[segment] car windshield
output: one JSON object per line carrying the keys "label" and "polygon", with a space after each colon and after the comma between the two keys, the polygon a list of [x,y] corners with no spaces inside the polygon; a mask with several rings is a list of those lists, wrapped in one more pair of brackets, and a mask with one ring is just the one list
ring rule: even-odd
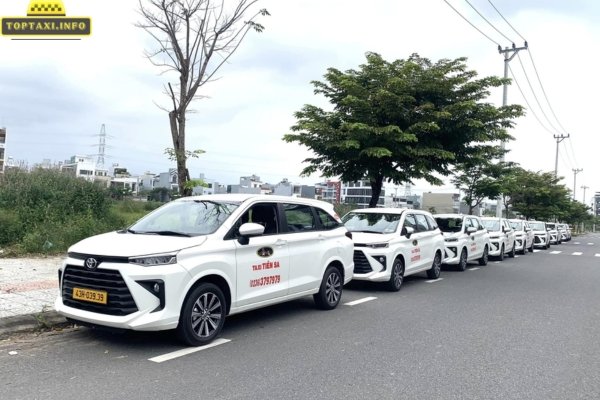
{"label": "car windshield", "polygon": [[510,221],[510,224],[513,229],[519,231],[523,230],[522,225],[523,227],[523,223],[519,221]]}
{"label": "car windshield", "polygon": [[482,223],[487,230],[490,231],[500,231],[500,224],[499,220],[482,220]]}
{"label": "car windshield", "polygon": [[538,222],[530,222],[530,225],[533,230],[539,231],[543,231],[545,230],[544,223]]}
{"label": "car windshield", "polygon": [[554,223],[548,223],[546,224],[547,228],[554,229],[556,229],[556,227]]}
{"label": "car windshield", "polygon": [[176,201],[168,203],[149,214],[131,226],[127,231],[131,233],[148,234],[157,234],[177,236],[193,236],[209,234],[215,232],[239,205],[241,203],[201,200],[188,200],[184,201]]}
{"label": "car windshield", "polygon": [[459,232],[462,230],[462,226],[463,218],[449,217],[434,217],[441,231],[450,233]]}
{"label": "car windshield", "polygon": [[355,212],[350,212],[343,217],[342,220],[347,229],[353,232],[382,233],[392,233],[396,231],[402,214],[373,213]]}

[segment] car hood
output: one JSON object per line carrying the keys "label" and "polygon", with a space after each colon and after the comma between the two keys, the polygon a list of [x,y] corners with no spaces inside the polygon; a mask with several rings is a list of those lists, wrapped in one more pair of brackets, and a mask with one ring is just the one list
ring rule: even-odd
{"label": "car hood", "polygon": [[374,233],[356,232],[352,232],[352,238],[354,243],[363,244],[367,244],[387,242],[391,240],[393,236],[398,234],[380,234]]}
{"label": "car hood", "polygon": [[442,232],[443,237],[446,238],[459,238],[464,235],[463,234],[462,232]]}
{"label": "car hood", "polygon": [[186,248],[199,245],[206,241],[206,236],[187,237],[169,236],[150,234],[139,234],[111,232],[90,237],[79,242],[70,247],[68,252],[96,255],[123,257],[141,256],[145,255],[165,253],[177,251]]}

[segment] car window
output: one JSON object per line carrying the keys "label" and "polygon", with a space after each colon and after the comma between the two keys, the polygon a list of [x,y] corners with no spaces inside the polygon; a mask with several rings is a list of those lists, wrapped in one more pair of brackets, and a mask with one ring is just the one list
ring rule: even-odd
{"label": "car window", "polygon": [[420,214],[416,214],[415,216],[417,228],[417,231],[421,232],[428,231],[429,229],[425,215]]}
{"label": "car window", "polygon": [[474,220],[471,218],[466,218],[465,221],[465,228],[473,227],[477,227],[478,226],[474,225]]}
{"label": "car window", "polygon": [[322,227],[327,230],[332,229],[334,229],[342,225],[335,219],[335,218],[325,211],[319,208],[315,208],[316,211],[320,222]]}
{"label": "car window", "polygon": [[450,232],[448,233],[460,232],[462,228],[463,219],[461,218],[449,217],[451,218],[445,217],[436,217],[436,220],[439,227],[443,232]]}
{"label": "car window", "polygon": [[410,227],[417,231],[417,226],[414,214],[407,214],[404,223],[404,227]]}
{"label": "car window", "polygon": [[426,219],[430,230],[434,230],[438,228],[438,226],[436,222],[431,216],[427,215],[426,214]]}
{"label": "car window", "polygon": [[236,224],[236,232],[242,224],[250,222],[259,224],[265,226],[264,234],[267,235],[279,233],[279,225],[277,215],[277,206],[273,203],[258,203],[249,208],[240,218]]}
{"label": "car window", "polygon": [[287,224],[287,230],[291,232],[315,231],[317,227],[312,207],[307,205],[295,204],[284,204],[283,206]]}

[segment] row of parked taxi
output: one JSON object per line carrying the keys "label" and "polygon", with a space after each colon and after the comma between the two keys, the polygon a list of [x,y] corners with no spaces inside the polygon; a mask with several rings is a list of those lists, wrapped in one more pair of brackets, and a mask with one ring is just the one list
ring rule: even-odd
{"label": "row of parked taxi", "polygon": [[275,196],[247,195],[212,195],[181,198],[164,205],[123,230],[90,237],[72,245],[58,272],[60,291],[54,309],[69,319],[79,324],[121,329],[144,330],[176,329],[180,338],[189,345],[207,344],[220,333],[226,316],[310,295],[320,309],[333,309],[340,303],[344,285],[353,280],[377,281],[392,291],[399,291],[406,276],[423,272],[431,279],[439,279],[442,263],[455,264],[463,271],[471,260],[485,266],[490,256],[501,258],[569,239],[547,223],[449,214],[433,215],[425,211],[393,208],[361,209],[353,210],[341,218],[336,215],[331,204],[315,200]]}

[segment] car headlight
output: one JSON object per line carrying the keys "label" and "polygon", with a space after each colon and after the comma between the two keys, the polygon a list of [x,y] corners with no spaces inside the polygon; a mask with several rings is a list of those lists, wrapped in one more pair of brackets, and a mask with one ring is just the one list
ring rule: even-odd
{"label": "car headlight", "polygon": [[447,242],[458,242],[458,238],[445,238],[444,240]]}
{"label": "car headlight", "polygon": [[371,244],[367,244],[366,247],[371,248],[387,248],[389,247],[389,243],[373,243]]}
{"label": "car headlight", "polygon": [[129,263],[144,266],[168,265],[177,263],[177,259],[176,254],[158,254],[160,255],[155,255],[139,257],[129,257]]}

